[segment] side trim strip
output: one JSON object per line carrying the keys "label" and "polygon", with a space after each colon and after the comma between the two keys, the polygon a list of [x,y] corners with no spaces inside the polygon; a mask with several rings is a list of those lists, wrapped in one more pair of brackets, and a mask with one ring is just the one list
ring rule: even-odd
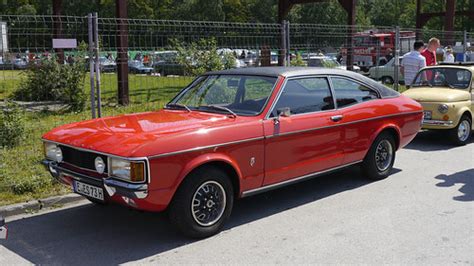
{"label": "side trim strip", "polygon": [[168,156],[184,153],[202,150],[224,146],[230,145],[237,144],[254,141],[262,140],[264,139],[263,135],[262,137],[258,137],[252,138],[236,141],[229,142],[218,144],[211,145],[198,147],[172,152],[149,156],[148,159],[153,159]]}
{"label": "side trim strip", "polygon": [[355,124],[369,121],[382,119],[386,118],[399,116],[423,113],[420,111],[416,111],[418,112],[409,112],[397,114],[394,114],[382,116],[372,118],[368,118],[350,122],[331,125],[322,127],[307,129],[289,132],[281,133],[283,134],[265,136],[267,139],[270,138],[295,134],[308,132],[320,130],[337,127]]}
{"label": "side trim strip", "polygon": [[318,172],[312,173],[302,176],[298,177],[288,180],[258,188],[249,190],[242,193],[242,198],[269,191],[270,190],[276,189],[284,186],[297,183],[302,181],[311,179],[315,177],[345,168],[359,163],[363,161],[361,160],[359,161],[358,161],[343,165],[333,168],[325,170]]}

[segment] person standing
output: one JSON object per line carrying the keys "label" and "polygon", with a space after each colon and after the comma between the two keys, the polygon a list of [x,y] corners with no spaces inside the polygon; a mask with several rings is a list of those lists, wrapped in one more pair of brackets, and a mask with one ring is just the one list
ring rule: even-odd
{"label": "person standing", "polygon": [[428,43],[427,49],[421,52],[421,55],[425,57],[426,61],[426,65],[429,66],[436,65],[437,63],[436,56],[436,52],[437,50],[440,46],[440,40],[434,37],[430,39]]}
{"label": "person standing", "polygon": [[452,48],[448,46],[446,50],[445,59],[444,57],[444,62],[450,63],[454,63],[455,61],[455,57],[454,57]]}
{"label": "person standing", "polygon": [[414,50],[404,55],[401,64],[401,71],[404,76],[405,84],[408,88],[414,81],[415,77],[419,70],[427,65],[425,57],[420,54],[424,48],[424,43],[421,41],[415,41],[414,46],[413,45]]}

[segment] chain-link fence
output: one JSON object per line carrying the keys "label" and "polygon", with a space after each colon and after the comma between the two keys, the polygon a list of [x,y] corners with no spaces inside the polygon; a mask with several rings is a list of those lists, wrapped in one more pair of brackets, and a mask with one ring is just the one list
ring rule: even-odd
{"label": "chain-link fence", "polygon": [[[284,23],[278,24],[180,21],[84,17],[58,16],[2,16],[0,18],[0,111],[1,115],[0,134],[1,141],[0,191],[16,194],[50,191],[56,193],[47,172],[41,170],[38,161],[42,156],[42,149],[39,141],[43,133],[58,125],[91,118],[91,103],[97,104],[96,98],[101,98],[102,116],[139,111],[157,110],[198,75],[209,70],[234,68],[284,65],[347,68],[388,84],[398,81],[403,85],[403,74],[397,72],[398,65],[394,59],[411,50],[415,40],[420,39],[426,42],[432,37],[439,38],[443,47],[451,46],[456,61],[474,61],[473,43],[474,33],[433,31],[384,27],[371,27]],[[53,48],[53,39],[72,39],[76,45],[72,48]],[[443,61],[446,51],[440,48],[437,52],[438,61]]]}

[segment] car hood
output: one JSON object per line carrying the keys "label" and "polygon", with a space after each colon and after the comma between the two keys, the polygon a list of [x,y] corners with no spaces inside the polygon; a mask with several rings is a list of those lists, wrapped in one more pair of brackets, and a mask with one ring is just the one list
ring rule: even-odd
{"label": "car hood", "polygon": [[419,102],[451,102],[466,101],[470,99],[470,94],[467,90],[465,91],[458,89],[443,88],[427,87],[416,87],[418,88],[413,88],[403,92],[403,94]]}
{"label": "car hood", "polygon": [[[212,128],[221,127],[228,124],[233,125],[237,123],[237,119],[221,114],[197,112],[189,112],[178,110],[163,110],[156,112],[152,112],[122,115],[113,117],[101,118],[64,125],[54,129],[44,135],[43,139],[60,143],[79,148],[125,157],[144,157],[172,151],[176,149],[180,150],[202,145],[212,144],[212,138],[207,134]],[[188,140],[193,137],[192,142]],[[203,143],[192,143],[195,141]]]}

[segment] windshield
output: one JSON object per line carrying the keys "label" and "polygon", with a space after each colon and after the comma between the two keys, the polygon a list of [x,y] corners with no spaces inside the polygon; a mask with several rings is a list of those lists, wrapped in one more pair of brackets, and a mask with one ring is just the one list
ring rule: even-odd
{"label": "windshield", "polygon": [[414,87],[421,86],[437,86],[454,88],[459,89],[464,89],[469,88],[470,83],[471,79],[471,72],[468,70],[460,68],[431,68],[423,70],[418,73],[412,86]]}
{"label": "windshield", "polygon": [[[271,77],[235,75],[213,75],[211,76],[204,76],[195,81],[193,85],[180,94],[172,103],[185,106],[191,110],[196,110],[208,112],[212,112],[225,113],[224,108],[229,108],[234,114],[251,116],[261,113],[272,91],[277,78]],[[214,108],[217,106],[222,108]]]}

